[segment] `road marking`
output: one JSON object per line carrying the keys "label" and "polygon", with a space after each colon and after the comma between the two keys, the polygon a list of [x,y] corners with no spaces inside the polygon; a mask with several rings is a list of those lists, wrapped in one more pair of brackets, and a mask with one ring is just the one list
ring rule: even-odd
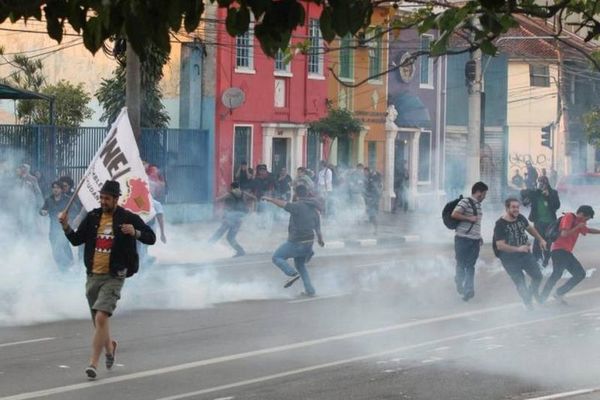
{"label": "road marking", "polygon": [[[585,311],[579,311],[562,315],[500,326],[481,330],[463,334],[453,335],[445,338],[437,339],[384,351],[316,365],[252,379],[240,381],[229,384],[214,387],[167,397],[160,398],[155,400],[178,400],[201,395],[263,382],[290,376],[338,366],[379,357],[386,356],[391,354],[430,346],[466,338],[486,333],[515,328],[567,317],[579,314]],[[530,399],[531,400],[550,400],[550,398]]]}
{"label": "road marking", "polygon": [[53,337],[44,337],[46,338],[41,338],[15,342],[5,343],[0,344],[0,348],[5,347],[14,346],[18,345],[25,344],[40,342],[55,340],[57,338]]}
{"label": "road marking", "polygon": [[333,298],[337,298],[347,296],[346,294],[340,294],[336,295],[318,296],[316,296],[311,298],[307,298],[289,301],[287,302],[290,304],[302,303],[307,302],[316,301]]}
{"label": "road marking", "polygon": [[596,392],[600,392],[600,388],[594,388],[590,389],[584,389],[568,392],[559,393],[545,396],[526,399],[527,400],[550,400],[563,399],[571,397],[594,393]]}
{"label": "road marking", "polygon": [[[406,323],[343,334],[290,344],[208,359],[149,370],[103,379],[99,381],[81,383],[24,393],[0,398],[0,400],[27,400],[96,387],[100,385],[111,384],[198,368],[205,366],[292,350],[326,343],[398,330],[477,315],[512,308],[521,307],[523,303],[519,302],[438,317],[427,318]],[[571,313],[567,313],[552,317],[524,322],[523,323],[488,329],[431,341],[420,344],[401,348],[405,350],[446,342],[452,340],[480,335],[510,327],[530,324],[543,321],[557,319],[585,313],[600,311],[598,307]],[[571,297],[581,296],[592,293],[600,292],[600,288],[595,288],[574,293]],[[391,351],[373,354],[368,357],[359,357],[357,360],[386,355]],[[338,362],[331,365],[338,365]]]}

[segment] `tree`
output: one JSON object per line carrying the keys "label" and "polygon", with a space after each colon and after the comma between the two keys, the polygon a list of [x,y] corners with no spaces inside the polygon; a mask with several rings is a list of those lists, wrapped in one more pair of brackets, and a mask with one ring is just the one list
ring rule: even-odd
{"label": "tree", "polygon": [[[82,33],[85,46],[93,53],[97,52],[109,37],[126,35],[138,55],[143,56],[149,43],[167,52],[170,48],[169,32],[176,32],[182,28],[191,33],[199,26],[207,1],[214,4],[215,0],[109,0],[100,1],[78,0],[10,0],[2,2],[0,9],[0,22],[34,18],[40,20],[45,17],[49,36],[60,42],[67,23],[77,32]],[[552,22],[556,19],[558,26],[556,37],[558,41],[562,30],[562,21],[574,21],[567,23],[579,32],[584,32],[586,42],[598,38],[600,34],[600,12],[596,0],[557,0],[552,4],[542,5],[532,0],[473,0],[462,2],[450,2],[439,0],[415,0],[410,3],[422,5],[420,9],[410,11],[392,21],[391,30],[413,27],[423,32],[433,29],[439,30],[439,37],[432,43],[431,54],[441,54],[448,50],[449,41],[453,34],[459,34],[467,40],[472,47],[479,47],[484,53],[495,54],[494,39],[518,24],[516,16],[521,15],[540,18]],[[252,13],[255,21],[254,32],[266,54],[273,56],[278,50],[287,48],[292,31],[307,22],[302,0],[216,0],[218,7],[227,9],[226,28],[229,35],[238,35],[248,30]],[[354,35],[368,27],[375,7],[391,5],[396,9],[400,7],[402,1],[366,0],[306,0],[323,6],[319,24],[325,41],[330,42],[337,36]]]}
{"label": "tree", "polygon": [[[53,85],[48,85],[41,89],[41,93],[50,97],[54,97],[55,125],[62,127],[78,127],[87,119],[92,117],[94,111],[88,105],[91,99],[90,93],[86,92],[82,82],[74,85],[64,80],[62,80]],[[32,124],[46,125],[50,124],[50,119],[49,106],[47,102],[37,100],[32,111]]]}
{"label": "tree", "polygon": [[[360,133],[363,128],[362,122],[358,119],[354,118],[352,112],[346,109],[339,109],[330,107],[326,116],[309,124],[309,129],[319,134],[322,141],[330,139],[332,143],[339,138],[351,138],[355,135]],[[329,154],[331,151],[331,145],[329,148]]]}
{"label": "tree", "polygon": [[[146,56],[141,63],[141,127],[166,128],[170,119],[162,102],[162,93],[159,87],[159,83],[163,76],[163,67],[168,61],[168,54],[160,49],[155,47],[145,51]],[[100,119],[100,121],[112,123],[125,105],[126,83],[126,59],[124,55],[117,58],[119,63],[111,78],[102,80],[96,95],[104,111]]]}
{"label": "tree", "polygon": [[589,143],[593,145],[597,148],[600,148],[600,106],[593,106],[588,112],[583,115],[583,121],[584,129],[586,133]]}
{"label": "tree", "polygon": [[[43,71],[43,65],[41,60],[32,60],[25,56],[21,55],[15,55],[12,60],[6,60],[10,65],[15,68],[15,72],[6,80],[7,83],[26,90],[34,92],[40,92],[41,88],[45,85],[46,81]],[[30,124],[34,123],[34,116],[36,107],[40,100],[19,100],[17,106],[17,116],[20,121],[26,124]]]}

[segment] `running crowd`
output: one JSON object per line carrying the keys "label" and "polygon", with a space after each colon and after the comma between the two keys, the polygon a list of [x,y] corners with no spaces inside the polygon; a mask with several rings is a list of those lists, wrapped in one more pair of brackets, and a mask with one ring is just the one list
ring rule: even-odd
{"label": "running crowd", "polygon": [[[594,217],[594,209],[588,205],[582,205],[574,212],[566,212],[560,217],[556,215],[560,207],[560,201],[557,191],[551,187],[548,177],[543,175],[538,178],[536,187],[530,187],[520,191],[520,198],[510,196],[505,202],[505,212],[495,223],[492,241],[494,253],[513,282],[526,307],[532,309],[534,300],[541,305],[547,300],[566,269],[572,275],[566,282],[555,290],[553,296],[558,302],[566,304],[564,296],[586,277],[586,271],[573,253],[579,235],[600,234],[600,230],[588,227],[587,222]],[[456,289],[464,301],[468,301],[475,296],[474,280],[475,267],[483,241],[481,233],[481,224],[483,215],[481,205],[486,197],[488,186],[482,182],[477,182],[472,186],[471,197],[457,199],[447,204],[443,212],[444,222],[450,229],[455,229]],[[542,287],[543,276],[541,269],[547,266],[552,260],[552,273]],[[530,206],[530,213],[528,218],[521,214],[521,205]],[[535,238],[531,244],[530,237]]]}

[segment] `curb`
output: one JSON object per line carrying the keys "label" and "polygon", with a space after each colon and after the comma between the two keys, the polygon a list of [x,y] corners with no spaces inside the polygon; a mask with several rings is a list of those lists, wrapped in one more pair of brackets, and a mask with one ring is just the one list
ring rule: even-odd
{"label": "curb", "polygon": [[[355,248],[360,247],[364,248],[368,247],[385,246],[391,246],[406,243],[419,242],[422,238],[418,235],[403,235],[405,236],[400,236],[381,238],[372,238],[330,242],[326,244],[326,247],[333,248]],[[334,244],[336,247],[330,246],[330,244]]]}

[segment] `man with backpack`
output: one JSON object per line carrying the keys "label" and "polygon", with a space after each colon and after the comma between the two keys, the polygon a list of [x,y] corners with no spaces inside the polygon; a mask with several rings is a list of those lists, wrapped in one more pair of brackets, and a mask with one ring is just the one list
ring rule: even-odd
{"label": "man with backpack", "polygon": [[[535,228],[547,242],[546,232],[548,228],[557,218],[556,213],[560,206],[560,202],[558,192],[550,186],[548,178],[542,175],[538,180],[538,188],[534,190],[526,189],[521,191],[521,199],[524,206],[531,205],[531,210],[529,217],[529,221],[533,222]],[[547,266],[550,256],[550,251],[542,251],[540,244],[536,239],[533,246],[533,254],[536,260],[541,260],[543,267]]]}
{"label": "man with backpack", "polygon": [[479,256],[480,248],[482,244],[481,229],[482,212],[481,203],[485,198],[489,187],[484,182],[477,182],[472,187],[470,198],[460,198],[450,203],[445,207],[444,212],[445,213],[455,204],[450,216],[454,222],[455,236],[455,247],[456,269],[455,281],[457,292],[462,295],[464,301],[468,301],[474,297],[474,283],[475,265]]}
{"label": "man with backpack", "polygon": [[594,234],[600,234],[600,230],[587,227],[586,222],[594,217],[594,211],[592,207],[588,205],[584,205],[579,207],[576,213],[568,213],[559,219],[558,223],[557,236],[551,247],[551,255],[553,263],[553,271],[542,291],[541,296],[541,301],[545,301],[555,285],[561,278],[565,269],[571,274],[571,278],[564,284],[560,287],[556,289],[554,296],[559,303],[566,304],[563,296],[577,285],[586,277],[586,273],[582,265],[573,254],[573,250],[580,234],[585,235],[589,233]]}
{"label": "man with backpack", "polygon": [[[538,291],[542,280],[542,274],[535,258],[532,253],[527,232],[539,242],[542,249],[546,249],[546,242],[537,231],[520,212],[520,201],[515,198],[510,198],[505,201],[505,215],[498,219],[495,225],[493,239],[493,247],[495,255],[500,259],[505,270],[513,281],[520,296],[528,309],[532,309],[532,298],[540,300]],[[530,276],[532,282],[527,286],[523,272]]]}
{"label": "man with backpack", "polygon": [[230,191],[214,201],[225,203],[225,209],[222,224],[210,238],[208,243],[214,243],[220,239],[227,232],[226,240],[236,252],[235,257],[245,256],[245,251],[236,239],[237,234],[241,226],[243,217],[248,213],[248,208],[246,204],[246,199],[257,200],[254,196],[241,190],[238,182],[232,182]]}

